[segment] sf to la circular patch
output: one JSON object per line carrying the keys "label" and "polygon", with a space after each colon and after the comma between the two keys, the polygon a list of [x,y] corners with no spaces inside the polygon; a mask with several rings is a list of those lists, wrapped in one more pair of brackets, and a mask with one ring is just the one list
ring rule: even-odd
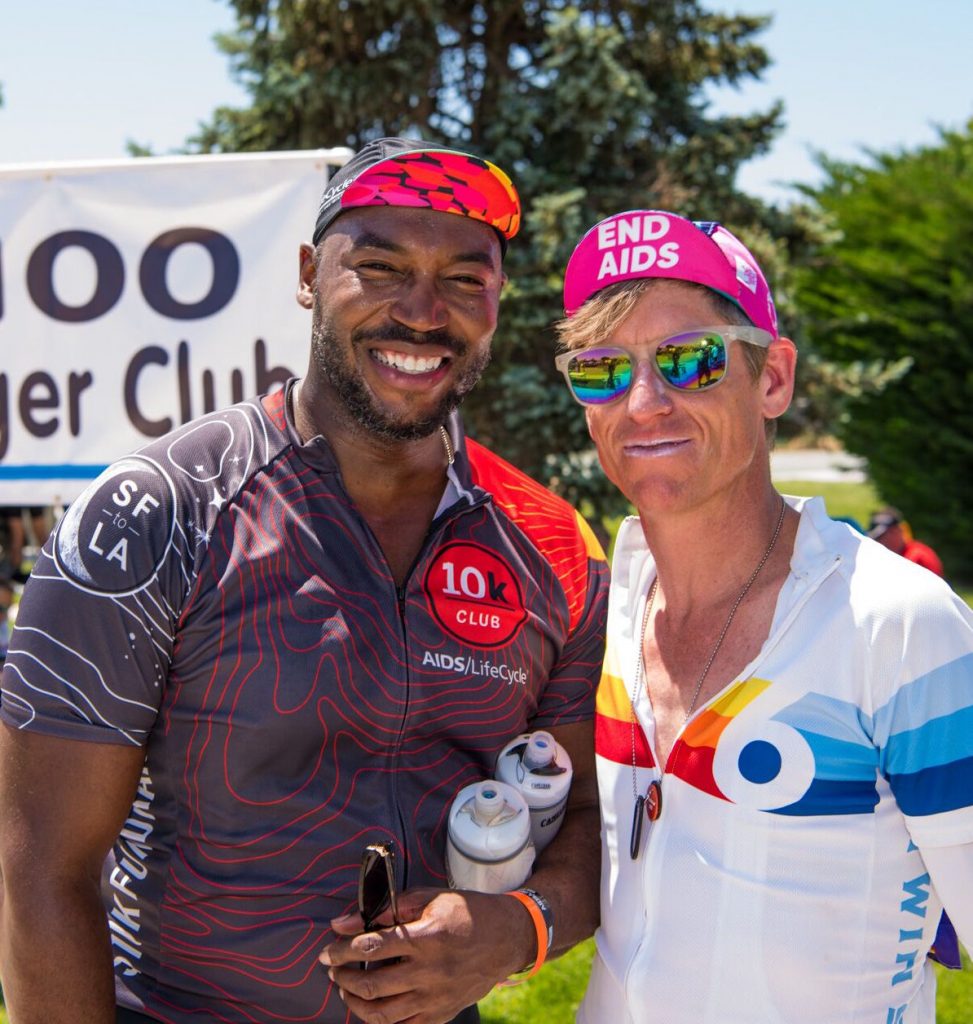
{"label": "sf to la circular patch", "polygon": [[431,612],[447,633],[466,644],[478,648],[494,648],[506,645],[514,639],[527,616],[519,581],[508,563],[490,548],[471,542],[453,542],[440,549],[433,558],[425,575],[423,584]]}
{"label": "sf to la circular patch", "polygon": [[173,540],[175,500],[171,482],[156,465],[142,458],[127,457],[112,466],[88,488],[82,496],[69,507],[58,529],[54,553],[56,563],[63,576],[76,586],[89,592],[117,596],[135,593],[155,576]]}

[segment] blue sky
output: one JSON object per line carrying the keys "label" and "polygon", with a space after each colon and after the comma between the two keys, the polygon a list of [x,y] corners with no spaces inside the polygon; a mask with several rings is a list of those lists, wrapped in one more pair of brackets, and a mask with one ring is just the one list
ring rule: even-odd
{"label": "blue sky", "polygon": [[[0,76],[6,104],[0,110],[0,163],[124,158],[126,139],[133,139],[163,153],[179,147],[216,105],[245,103],[245,95],[229,78],[227,62],[212,42],[213,33],[233,27],[232,11],[222,0],[105,0],[80,6],[76,0],[48,0],[42,5],[10,0],[0,20]],[[966,0],[769,0],[709,0],[713,9],[774,14],[774,25],[761,37],[774,62],[762,82],[716,92],[714,109],[736,112],[765,108],[775,97],[784,99],[787,127],[769,155],[743,167],[740,186],[774,201],[786,201],[791,194],[781,183],[819,180],[810,152],[814,148],[836,157],[855,158],[863,146],[883,150],[914,147],[935,140],[934,125],[961,128],[973,115],[973,4]]]}

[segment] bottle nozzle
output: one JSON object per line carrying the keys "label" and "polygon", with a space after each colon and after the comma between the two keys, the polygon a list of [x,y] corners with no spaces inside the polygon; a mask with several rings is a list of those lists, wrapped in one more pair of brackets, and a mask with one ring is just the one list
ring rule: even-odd
{"label": "bottle nozzle", "polygon": [[490,782],[484,782],[477,789],[474,797],[472,817],[479,825],[488,825],[502,812],[506,804],[503,796],[498,787]]}
{"label": "bottle nozzle", "polygon": [[533,733],[530,737],[523,755],[523,762],[527,768],[531,770],[543,767],[553,762],[556,756],[556,742],[550,733],[540,731]]}

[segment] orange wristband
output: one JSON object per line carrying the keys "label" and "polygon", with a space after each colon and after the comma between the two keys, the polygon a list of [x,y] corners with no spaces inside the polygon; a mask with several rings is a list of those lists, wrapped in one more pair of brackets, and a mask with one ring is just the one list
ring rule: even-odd
{"label": "orange wristband", "polygon": [[[516,899],[528,910],[535,928],[537,943],[537,955],[533,964],[529,969],[525,969],[522,980],[533,976],[541,969],[549,951],[549,934],[548,925],[540,908],[533,898],[524,892],[517,890],[506,892],[507,895]],[[504,984],[517,983],[508,981]]]}

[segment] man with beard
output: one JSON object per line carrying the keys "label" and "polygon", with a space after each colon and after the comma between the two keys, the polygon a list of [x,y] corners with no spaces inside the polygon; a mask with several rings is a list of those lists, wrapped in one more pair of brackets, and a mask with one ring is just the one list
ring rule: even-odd
{"label": "man with beard", "polygon": [[[479,157],[388,138],[367,146],[328,183],[310,244],[301,248],[298,302],[313,313],[308,374],[279,391],[198,419],[115,464],[72,506],[28,585],[3,681],[0,769],[3,988],[15,1021],[348,1021],[475,1021],[475,1001],[499,981],[590,935],[597,920],[598,833],[591,718],[603,644],[605,566],[596,542],[572,509],[464,435],[455,409],[487,364],[503,281],[502,256],[520,221],[519,201],[507,175]],[[535,865],[529,890],[497,896],[449,890],[445,871],[446,811],[460,788],[491,775],[497,754],[510,737],[545,728],[568,750],[576,769],[571,802],[561,833]],[[363,934],[355,896],[362,851],[378,841],[395,849],[399,925]]]}

